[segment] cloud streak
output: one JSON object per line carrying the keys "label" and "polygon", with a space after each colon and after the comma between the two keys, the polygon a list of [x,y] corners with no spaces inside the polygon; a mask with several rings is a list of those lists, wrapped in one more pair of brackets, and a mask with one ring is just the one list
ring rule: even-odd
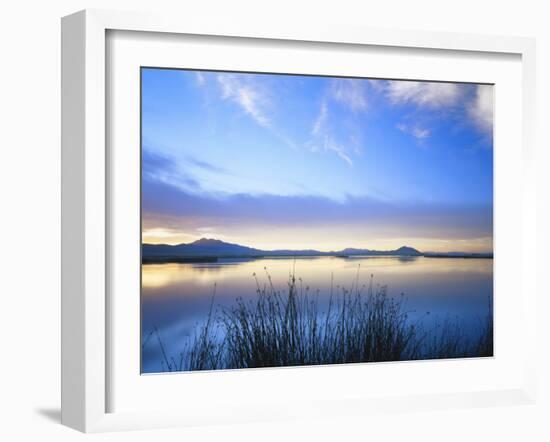
{"label": "cloud streak", "polygon": [[353,166],[353,162],[350,157],[347,153],[343,145],[339,144],[335,140],[328,136],[325,136],[324,141],[324,147],[326,151],[330,151],[334,152],[343,160],[351,166]]}
{"label": "cloud streak", "polygon": [[271,120],[267,117],[265,108],[269,105],[269,100],[265,92],[257,85],[250,81],[243,80],[243,77],[232,74],[218,74],[216,78],[221,88],[222,94],[222,99],[231,101],[238,105],[242,110],[261,126],[270,128]]}
{"label": "cloud streak", "polygon": [[423,141],[430,137],[431,133],[429,129],[422,128],[418,126],[412,126],[400,123],[396,125],[397,129],[404,133],[411,135],[419,141]]}
{"label": "cloud streak", "polygon": [[335,79],[331,81],[330,95],[334,100],[346,106],[354,112],[365,111],[368,106],[366,82],[365,80],[355,79]]}
{"label": "cloud streak", "polygon": [[325,127],[327,123],[328,115],[328,107],[326,101],[322,101],[318,115],[313,125],[312,130],[312,136],[319,136],[323,134]]}
{"label": "cloud streak", "polygon": [[353,162],[346,148],[343,143],[338,142],[330,127],[329,114],[329,108],[327,102],[324,100],[321,104],[318,115],[313,124],[311,133],[313,140],[309,142],[310,150],[316,152],[322,150],[326,152],[334,152],[336,155],[350,166],[353,166]]}
{"label": "cloud streak", "polygon": [[391,203],[368,197],[355,198],[349,197],[343,202],[337,202],[328,198],[309,196],[288,196],[235,194],[216,198],[192,194],[162,182],[148,181],[143,185],[143,209],[150,217],[161,216],[176,217],[184,222],[197,223],[197,227],[207,225],[253,225],[284,226],[320,226],[354,224],[369,226],[401,226],[405,232],[412,229],[421,229],[428,232],[432,229],[439,231],[444,230],[450,235],[459,234],[465,237],[475,237],[492,236],[492,206],[488,204],[456,204],[411,202]]}
{"label": "cloud streak", "polygon": [[[424,109],[432,111],[436,111],[452,109],[456,111],[454,118],[461,117],[474,126],[479,132],[492,138],[493,120],[493,86],[455,83],[444,83],[408,81],[387,81],[385,87],[379,89],[392,105],[399,105],[410,104],[415,106],[419,109]],[[418,139],[427,138],[430,134],[429,130],[425,131],[416,127],[403,127],[396,125],[399,130],[409,133]]]}
{"label": "cloud streak", "polygon": [[204,74],[199,71],[198,71],[196,72],[195,73],[195,78],[198,86],[201,87],[205,84],[206,80]]}
{"label": "cloud streak", "polygon": [[493,125],[493,109],[494,107],[493,86],[487,85],[477,85],[476,89],[475,98],[468,104],[468,114],[476,126],[483,132],[489,135],[492,135]]}
{"label": "cloud streak", "polygon": [[412,103],[418,106],[423,106],[434,109],[457,104],[462,96],[461,89],[458,84],[453,83],[420,82],[414,81],[388,81],[385,93],[390,102],[394,104]]}
{"label": "cloud streak", "polygon": [[312,129],[313,140],[310,144],[310,150],[316,152],[322,149],[326,152],[333,152],[350,166],[353,166],[353,162],[343,145],[337,142],[332,134],[328,124],[328,105],[324,101],[319,109],[319,114],[314,123]]}
{"label": "cloud streak", "polygon": [[230,172],[224,168],[190,155],[175,157],[168,154],[154,151],[147,147],[142,148],[142,176],[145,182],[161,182],[185,191],[197,192],[204,191],[199,182],[201,176],[210,175],[216,175],[231,176]]}

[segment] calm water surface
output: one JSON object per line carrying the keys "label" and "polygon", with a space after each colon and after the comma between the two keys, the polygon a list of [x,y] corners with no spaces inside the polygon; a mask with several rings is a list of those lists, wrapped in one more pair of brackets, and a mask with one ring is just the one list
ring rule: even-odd
{"label": "calm water surface", "polygon": [[253,299],[256,295],[256,282],[252,274],[256,273],[261,285],[268,283],[266,269],[276,288],[285,291],[290,274],[294,271],[297,279],[301,278],[303,289],[309,288],[310,293],[318,292],[319,301],[326,301],[330,293],[331,284],[349,289],[358,277],[361,285],[368,285],[373,274],[374,285],[387,285],[388,295],[397,297],[404,293],[406,300],[406,309],[411,312],[411,321],[420,318],[428,328],[446,317],[459,317],[467,329],[474,330],[480,319],[488,313],[493,294],[493,259],[370,257],[316,257],[312,258],[276,258],[252,260],[222,260],[216,263],[174,264],[143,265],[142,273],[142,372],[148,373],[161,371],[161,349],[157,339],[149,337],[153,328],[157,327],[168,355],[177,355],[195,328],[206,319],[214,290],[216,285],[215,303],[219,308],[233,304],[237,296]]}

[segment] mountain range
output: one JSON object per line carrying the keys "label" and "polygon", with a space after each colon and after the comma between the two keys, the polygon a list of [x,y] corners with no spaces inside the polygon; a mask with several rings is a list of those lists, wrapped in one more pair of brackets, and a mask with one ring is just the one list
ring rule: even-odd
{"label": "mountain range", "polygon": [[422,256],[422,253],[411,247],[404,246],[394,250],[381,251],[377,250],[354,248],[348,248],[338,251],[324,252],[311,249],[301,250],[263,250],[225,242],[215,239],[202,238],[194,242],[186,244],[171,245],[165,244],[142,244],[142,255],[146,258],[162,257],[166,258],[171,257],[251,257],[274,256],[355,256],[359,255],[364,256]]}
{"label": "mountain range", "polygon": [[451,252],[421,252],[414,248],[406,246],[393,250],[378,250],[355,248],[347,248],[337,251],[324,252],[312,249],[296,250],[283,249],[277,250],[263,250],[226,242],[216,239],[202,238],[191,243],[174,245],[162,244],[142,244],[142,259],[144,263],[167,262],[176,262],[215,261],[219,258],[254,258],[284,256],[338,256],[342,257],[357,256],[386,256],[417,257],[422,256],[430,258],[493,258],[493,253]]}

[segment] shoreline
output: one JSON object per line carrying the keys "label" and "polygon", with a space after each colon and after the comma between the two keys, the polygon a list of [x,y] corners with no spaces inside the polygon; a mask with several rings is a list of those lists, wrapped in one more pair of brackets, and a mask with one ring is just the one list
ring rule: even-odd
{"label": "shoreline", "polygon": [[345,259],[366,258],[398,258],[405,259],[428,258],[442,258],[447,259],[451,258],[460,259],[494,259],[493,255],[483,254],[478,255],[472,254],[457,255],[435,254],[405,255],[386,255],[382,254],[364,255],[319,254],[312,254],[310,255],[232,255],[210,256],[142,256],[142,265],[155,264],[184,263],[217,263],[221,260],[250,260],[273,259],[283,259],[316,258],[329,257]]}

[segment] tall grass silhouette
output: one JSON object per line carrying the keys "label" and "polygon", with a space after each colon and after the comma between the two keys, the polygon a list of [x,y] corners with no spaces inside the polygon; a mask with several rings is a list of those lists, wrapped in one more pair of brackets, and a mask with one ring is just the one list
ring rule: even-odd
{"label": "tall grass silhouette", "polygon": [[265,270],[266,282],[262,285],[255,273],[256,298],[249,300],[239,297],[232,306],[215,309],[216,287],[213,293],[206,322],[197,328],[185,344],[177,359],[167,355],[158,330],[154,330],[161,350],[163,371],[207,370],[270,367],[314,365],[492,356],[493,352],[493,329],[491,304],[486,318],[480,319],[478,338],[473,340],[463,332],[460,320],[447,318],[428,329],[423,324],[422,317],[413,321],[406,309],[406,300],[403,294],[397,297],[389,297],[386,286],[375,286],[372,274],[367,285],[360,285],[359,268],[350,289],[334,285],[332,277],[328,303],[319,302],[319,291],[313,291],[291,272],[285,290],[276,290],[269,273]]}

